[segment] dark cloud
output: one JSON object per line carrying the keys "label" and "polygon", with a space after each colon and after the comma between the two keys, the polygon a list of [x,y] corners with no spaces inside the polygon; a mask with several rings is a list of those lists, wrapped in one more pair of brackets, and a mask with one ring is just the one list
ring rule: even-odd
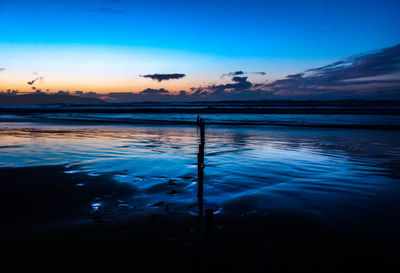
{"label": "dark cloud", "polygon": [[100,8],[92,9],[89,11],[95,12],[109,14],[119,15],[124,14],[124,12],[120,10],[110,7],[104,7]]}
{"label": "dark cloud", "polygon": [[180,79],[186,76],[185,74],[175,73],[171,74],[156,74],[140,75],[141,77],[148,78],[155,80],[156,80],[159,82],[166,80],[176,79]]}
{"label": "dark cloud", "polygon": [[222,75],[225,76],[233,76],[231,77],[236,76],[243,75],[246,73],[242,71],[235,71],[237,72],[232,72],[225,74]]}
{"label": "dark cloud", "polygon": [[193,88],[190,90],[192,91],[189,96],[191,100],[248,100],[265,99],[270,97],[270,93],[262,89],[263,84],[254,84],[248,81],[248,77],[235,76],[231,78],[233,83],[222,84],[216,85],[210,85],[205,87]]}
{"label": "dark cloud", "polygon": [[221,78],[227,77],[231,77],[238,76],[246,74],[245,72],[241,71],[234,71],[236,72],[232,72],[226,73],[221,75]]}
{"label": "dark cloud", "polygon": [[363,97],[382,98],[382,96],[391,97],[395,97],[400,95],[400,44],[396,46],[360,56],[344,59],[322,67],[307,70],[303,73],[288,75],[285,79],[279,80],[263,86],[264,89],[270,91],[276,96],[283,96],[301,98],[309,97],[312,98],[358,98]]}
{"label": "dark cloud", "polygon": [[219,92],[223,92],[227,90],[231,90],[232,89],[238,91],[251,88],[252,87],[252,83],[247,80],[249,78],[247,77],[243,77],[235,76],[237,77],[233,77],[232,80],[234,83],[223,84],[219,85],[215,85],[211,87],[208,88]]}
{"label": "dark cloud", "polygon": [[154,89],[148,88],[140,92],[140,94],[167,94],[170,92],[167,90],[162,88],[160,89]]}
{"label": "dark cloud", "polygon": [[5,70],[5,68],[0,68],[0,72]]}
{"label": "dark cloud", "polygon": [[286,78],[291,79],[298,79],[303,77],[304,73],[296,73],[298,74],[288,75],[287,74]]}
{"label": "dark cloud", "polygon": [[36,78],[32,80],[27,82],[27,84],[32,85],[39,80],[40,81],[44,80],[44,77],[40,76],[38,76],[38,73],[34,72],[33,74],[37,76]]}
{"label": "dark cloud", "polygon": [[315,68],[307,70],[309,72],[314,71],[318,71],[322,69],[329,69],[337,67],[346,63],[344,60],[340,60],[342,61],[338,61],[333,63],[319,68]]}
{"label": "dark cloud", "polygon": [[247,72],[241,71],[237,71],[235,72],[230,72],[222,75],[221,78],[227,77],[231,77],[243,75],[259,75],[264,76],[267,74],[264,72]]}
{"label": "dark cloud", "polygon": [[348,79],[377,76],[381,76],[387,74],[400,72],[400,43],[399,45],[376,52],[361,56],[350,58],[325,66],[308,70],[305,72],[310,72],[314,73],[314,76],[324,76],[328,79],[334,80],[333,78],[339,78],[343,80]]}
{"label": "dark cloud", "polygon": [[267,74],[264,72],[253,72],[248,74],[254,74],[264,76]]}
{"label": "dark cloud", "polygon": [[246,82],[248,77],[242,77],[236,76],[232,78],[232,80],[233,82],[242,83]]}

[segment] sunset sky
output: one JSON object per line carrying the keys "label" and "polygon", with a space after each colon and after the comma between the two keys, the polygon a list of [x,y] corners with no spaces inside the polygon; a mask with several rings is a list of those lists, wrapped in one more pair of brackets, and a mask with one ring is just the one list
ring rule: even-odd
{"label": "sunset sky", "polygon": [[[103,94],[114,92],[140,92],[146,88],[157,89],[163,88],[174,94],[182,90],[189,92],[197,88],[217,90],[262,90],[269,93],[272,84],[286,76],[305,72],[310,69],[323,67],[349,57],[355,58],[381,51],[390,53],[393,61],[383,75],[367,73],[365,77],[372,77],[376,88],[379,75],[379,84],[389,75],[390,83],[385,82],[384,87],[390,86],[392,93],[400,87],[399,82],[392,79],[390,75],[400,75],[399,60],[400,53],[396,47],[400,42],[400,0],[332,1],[254,1],[216,0],[212,1],[98,0],[89,1],[45,0],[0,0],[0,90],[15,89],[22,91],[33,91],[28,82],[41,77],[34,85],[38,90],[91,91]],[[183,73],[185,77],[159,82],[139,75]],[[279,93],[295,97],[306,92],[292,86]],[[249,78],[233,80],[233,73],[237,71],[245,72],[239,76]],[[356,86],[345,89],[351,93]],[[335,89],[330,84],[329,95]],[[396,49],[389,51],[383,51],[391,47]],[[354,78],[363,78],[362,74]]]}

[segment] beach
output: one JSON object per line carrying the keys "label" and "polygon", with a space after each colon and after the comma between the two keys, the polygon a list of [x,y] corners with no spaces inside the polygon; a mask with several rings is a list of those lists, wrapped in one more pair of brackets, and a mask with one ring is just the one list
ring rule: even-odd
{"label": "beach", "polygon": [[[201,230],[197,214],[197,159],[199,132],[196,124],[163,122],[160,115],[156,124],[125,122],[104,123],[95,115],[84,123],[82,114],[76,114],[77,121],[61,119],[49,113],[46,119],[41,116],[11,115],[2,115],[0,135],[1,213],[1,235],[0,242],[3,260],[18,268],[51,270],[58,267],[106,272],[130,268],[134,271],[143,268],[149,271],[200,272]],[[400,141],[398,130],[389,129],[313,126],[322,119],[308,116],[308,121],[296,120],[312,126],[259,125],[250,116],[245,124],[223,124],[226,116],[205,116],[206,128],[204,197],[205,207],[213,210],[213,214],[210,254],[212,272],[390,272],[399,264],[399,197]],[[332,119],[348,125],[342,117],[336,116]],[[282,117],[269,117],[275,121],[282,121]],[[207,119],[223,121],[207,123]],[[285,117],[284,122],[296,119]],[[227,117],[231,121],[240,117]]]}

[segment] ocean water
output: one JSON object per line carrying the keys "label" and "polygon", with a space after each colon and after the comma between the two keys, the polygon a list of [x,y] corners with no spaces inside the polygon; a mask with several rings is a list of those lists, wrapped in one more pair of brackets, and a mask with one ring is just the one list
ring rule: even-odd
{"label": "ocean water", "polygon": [[[272,210],[294,210],[310,213],[333,225],[353,223],[359,225],[390,225],[399,220],[394,214],[399,207],[400,193],[400,133],[396,130],[390,130],[289,126],[278,126],[235,122],[235,125],[221,122],[211,122],[206,125],[205,174],[204,197],[206,205],[221,215],[266,215]],[[122,200],[117,196],[107,197],[128,209],[130,213],[147,213],[155,207],[167,206],[170,211],[193,213],[193,207],[196,203],[197,185],[197,159],[199,132],[195,124],[159,124],[103,123],[98,115],[80,114],[40,114],[24,116],[3,115],[0,125],[0,168],[51,165],[65,165],[64,175],[84,174],[91,177],[107,175],[112,183],[122,183],[135,189],[135,194]],[[325,124],[380,124],[383,118],[392,124],[398,122],[398,117],[370,116],[332,116],[328,119],[321,115],[303,117],[298,115],[286,116],[266,117],[275,121],[280,119],[306,124],[321,122]],[[264,116],[244,115],[210,115],[202,115],[206,120],[238,120],[265,121]],[[102,209],[104,196],[100,196],[89,205],[93,210]],[[173,116],[168,118],[195,119],[196,115],[187,114]],[[166,119],[165,115],[152,114],[152,120]],[[109,113],[107,118],[116,120],[129,117],[113,116]],[[85,182],[77,181],[76,187],[85,187]],[[78,120],[65,122],[67,117]]]}
{"label": "ocean water", "polygon": [[[373,128],[377,127],[400,128],[400,116],[396,115],[379,115],[367,114],[363,115],[339,114],[261,114],[245,114],[237,113],[229,114],[201,114],[202,118],[212,125],[265,125],[288,126],[317,127],[350,127]],[[198,114],[190,113],[169,113],[165,114],[155,113],[75,113],[39,113],[19,115],[0,115],[0,121],[9,122],[37,122],[58,123],[62,122],[77,123],[116,124],[195,124]]]}

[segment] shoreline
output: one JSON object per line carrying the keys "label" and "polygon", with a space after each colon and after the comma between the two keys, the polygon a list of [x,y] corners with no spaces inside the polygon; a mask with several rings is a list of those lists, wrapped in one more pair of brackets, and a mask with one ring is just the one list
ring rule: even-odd
{"label": "shoreline", "polygon": [[[26,122],[38,124],[63,125],[138,125],[149,126],[158,125],[160,126],[165,125],[169,126],[173,125],[180,126],[197,126],[194,117],[193,120],[153,119],[117,118],[105,118],[97,117],[90,119],[85,119],[84,115],[82,118],[50,117],[52,118],[41,116],[37,117],[31,116],[27,113],[22,114],[18,113],[13,113],[14,117],[1,117],[1,123],[22,123]],[[319,123],[313,123],[309,121],[296,122],[288,121],[279,122],[271,121],[261,121],[257,120],[251,121],[245,120],[241,121],[217,120],[213,120],[207,119],[205,123],[209,126],[231,126],[236,127],[245,126],[272,127],[304,128],[339,129],[373,130],[400,131],[400,124],[384,124],[340,123]],[[387,115],[390,117],[397,116],[395,115]],[[385,116],[385,114],[381,114],[380,117]],[[398,122],[400,123],[400,118]]]}

